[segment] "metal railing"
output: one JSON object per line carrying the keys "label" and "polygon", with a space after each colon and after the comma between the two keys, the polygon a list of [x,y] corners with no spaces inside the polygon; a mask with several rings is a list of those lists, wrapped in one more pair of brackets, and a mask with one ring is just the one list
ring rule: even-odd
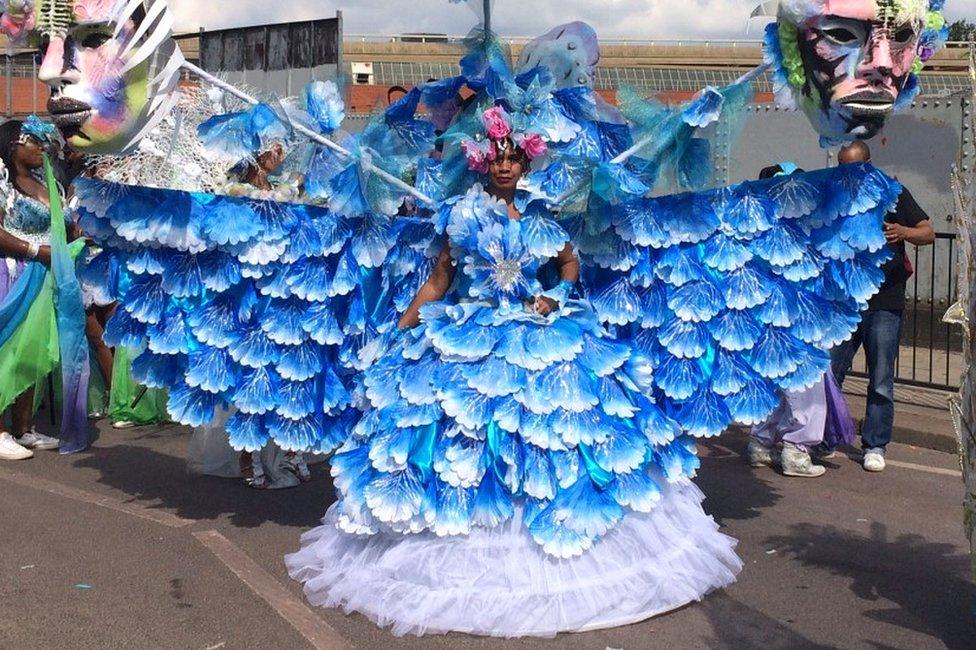
{"label": "metal railing", "polygon": [[[958,390],[964,366],[962,347],[963,342],[961,329],[942,322],[942,316],[957,299],[957,266],[956,233],[937,233],[934,245],[926,247],[908,246],[907,253],[915,271],[907,283],[906,300],[901,340],[895,367],[895,384],[942,390]],[[867,366],[862,348],[855,360],[851,375],[865,378]]]}

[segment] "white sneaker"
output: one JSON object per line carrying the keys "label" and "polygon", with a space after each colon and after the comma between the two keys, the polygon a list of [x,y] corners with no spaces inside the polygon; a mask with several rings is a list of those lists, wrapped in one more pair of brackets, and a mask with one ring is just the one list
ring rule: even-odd
{"label": "white sneaker", "polygon": [[865,452],[863,460],[863,466],[866,471],[873,472],[880,472],[884,470],[886,466],[886,464],[883,450],[877,449],[870,449]]}
{"label": "white sneaker", "polygon": [[781,459],[782,470],[784,475],[794,477],[817,477],[821,476],[826,472],[826,468],[821,465],[813,464],[809,453],[805,450],[797,447],[789,443],[784,443]]}
{"label": "white sneaker", "polygon": [[40,450],[51,450],[58,449],[60,445],[59,439],[39,433],[32,429],[16,441],[21,445],[29,449]]}
{"label": "white sneaker", "polygon": [[136,423],[132,421],[124,420],[120,420],[112,423],[112,427],[116,429],[125,429],[135,427]]}
{"label": "white sneaker", "polygon": [[33,452],[19,444],[9,432],[2,432],[0,435],[0,459],[7,460],[21,460],[28,459],[33,457]]}
{"label": "white sneaker", "polygon": [[773,466],[773,460],[772,449],[765,446],[755,439],[750,439],[747,450],[748,463],[753,467]]}

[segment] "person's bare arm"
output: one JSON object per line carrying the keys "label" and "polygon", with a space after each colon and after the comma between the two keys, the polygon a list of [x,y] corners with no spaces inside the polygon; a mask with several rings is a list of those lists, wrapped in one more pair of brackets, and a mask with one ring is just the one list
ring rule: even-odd
{"label": "person's bare arm", "polygon": [[886,240],[890,243],[895,243],[903,241],[919,246],[929,245],[933,243],[935,239],[935,234],[933,229],[929,220],[923,220],[914,227],[891,223],[885,223],[884,229]]}
{"label": "person's bare arm", "polygon": [[[30,261],[30,246],[27,242],[16,237],[4,229],[0,227],[0,252],[3,256],[26,261]],[[36,260],[46,265],[50,265],[50,246],[40,246],[37,253]]]}
{"label": "person's bare arm", "polygon": [[442,299],[453,281],[455,270],[451,257],[449,245],[445,240],[435,266],[426,282],[421,287],[411,303],[399,321],[398,328],[402,330],[412,328],[418,325],[420,321],[420,310],[425,304]]}
{"label": "person's bare arm", "polygon": [[[571,244],[567,243],[559,253],[556,258],[556,262],[559,269],[560,280],[575,285],[579,278],[580,270],[579,261],[575,254]],[[533,306],[534,310],[541,315],[546,316],[556,309],[561,306],[553,299],[546,296],[540,296],[535,299]]]}

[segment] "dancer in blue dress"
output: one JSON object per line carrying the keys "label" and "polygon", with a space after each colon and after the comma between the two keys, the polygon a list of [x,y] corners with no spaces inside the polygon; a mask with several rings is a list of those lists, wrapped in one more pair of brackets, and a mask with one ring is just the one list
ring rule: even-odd
{"label": "dancer in blue dress", "polygon": [[[524,219],[515,206],[515,186],[530,164],[524,135],[498,126],[504,112],[492,108],[484,120],[497,131],[483,143],[490,148],[487,191],[477,184],[444,211],[437,230],[445,237],[435,267],[400,320],[401,335],[365,374],[364,417],[331,462],[340,499],[328,512],[324,525],[305,535],[303,550],[287,559],[292,576],[304,581],[312,603],[354,609],[399,633],[463,631],[504,636],[536,635],[629,623],[678,606],[731,582],[741,565],[733,550],[734,544],[700,508],[701,495],[688,480],[698,466],[693,443],[651,400],[651,361],[629,343],[618,341],[603,327],[588,302],[571,298],[579,279],[579,263],[566,232],[551,220],[543,233],[536,205]],[[560,281],[547,292],[537,279],[539,268],[554,260]],[[601,537],[599,552],[587,553]]]}
{"label": "dancer in blue dress", "polygon": [[[170,389],[170,413],[186,425],[206,423],[222,405],[239,409],[226,428],[235,449],[256,450],[273,440],[281,449],[330,452],[339,499],[287,563],[313,603],[361,612],[398,634],[455,631],[501,636],[546,635],[629,623],[680,606],[732,581],[740,565],[732,544],[701,508],[702,495],[689,480],[698,466],[694,439],[719,434],[733,422],[759,423],[775,409],[779,390],[809,387],[827,368],[826,348],[849,335],[865,302],[878,287],[885,246],[879,223],[899,192],[897,183],[865,164],[707,190],[709,150],[702,129],[744,106],[747,82],[704,91],[686,106],[667,108],[626,96],[620,112],[603,104],[579,73],[555,75],[545,64],[514,72],[486,32],[462,61],[462,75],[416,87],[354,137],[342,137],[350,156],[316,144],[305,169],[304,186],[313,203],[303,204],[86,181],[78,183],[83,223],[130,278],[108,336],[148,348],[133,364],[138,381]],[[281,128],[280,117],[266,105],[215,120],[209,135],[218,140],[255,128]],[[305,96],[303,119],[325,133],[336,131],[336,103],[313,87]],[[416,112],[454,99],[463,86],[475,92],[441,136]],[[421,204],[416,216],[402,215],[403,179],[412,179]],[[675,193],[655,196],[665,182]]]}

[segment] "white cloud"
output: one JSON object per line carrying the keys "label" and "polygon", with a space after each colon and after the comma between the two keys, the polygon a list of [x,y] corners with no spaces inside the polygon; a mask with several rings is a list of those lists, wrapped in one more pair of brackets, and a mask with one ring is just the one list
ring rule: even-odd
{"label": "white cloud", "polygon": [[[665,39],[696,38],[759,38],[762,24],[756,21],[747,31],[749,14],[759,0],[494,0],[493,27],[501,36],[536,36],[558,24],[574,20],[582,20],[591,24],[602,38]],[[346,4],[329,1],[279,0],[272,2],[265,0],[169,0],[176,16],[178,31],[195,31],[202,26],[210,29],[333,17],[337,8],[343,11],[344,27],[346,34],[393,34],[424,31],[464,34],[476,23],[475,13],[464,6],[450,3],[446,0],[354,0]],[[976,21],[976,0],[948,0],[946,13],[949,20],[966,17]]]}

